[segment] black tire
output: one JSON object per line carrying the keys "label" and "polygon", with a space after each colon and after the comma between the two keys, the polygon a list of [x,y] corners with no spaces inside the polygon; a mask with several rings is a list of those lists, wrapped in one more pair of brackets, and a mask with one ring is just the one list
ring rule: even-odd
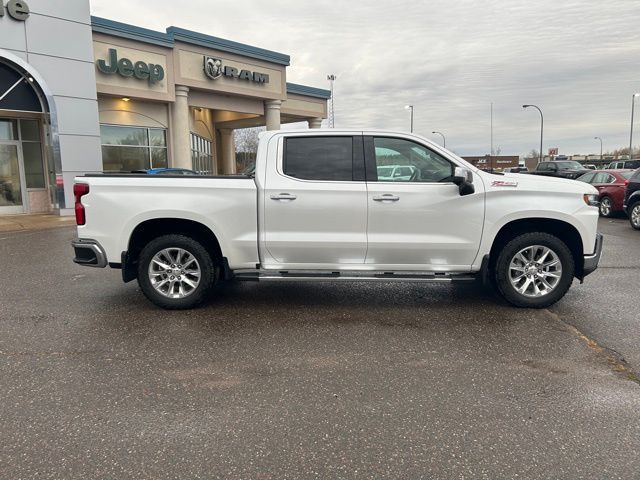
{"label": "black tire", "polygon": [[[200,305],[206,298],[218,281],[220,269],[215,264],[210,254],[199,242],[188,236],[177,234],[171,234],[158,237],[147,244],[140,253],[138,265],[138,283],[144,294],[153,304],[165,309],[189,309]],[[152,284],[149,272],[149,266],[155,255],[166,249],[183,249],[195,257],[200,273],[200,280],[196,287],[190,291],[187,295],[180,298],[171,298],[160,293]]]}
{"label": "black tire", "polygon": [[630,223],[632,227],[637,230],[640,230],[640,201],[636,201],[636,202],[630,205],[627,210]]}
{"label": "black tire", "polygon": [[[613,205],[613,201],[609,196],[605,196],[600,199],[599,213],[601,217],[607,218],[611,218],[614,213]],[[604,207],[604,212],[603,210]]]}
{"label": "black tire", "polygon": [[[540,232],[533,232],[520,235],[507,243],[501,250],[492,273],[498,293],[508,302],[517,307],[532,308],[545,308],[555,303],[565,295],[572,283],[575,270],[575,265],[572,253],[564,242],[551,234]],[[521,250],[534,245],[538,245],[549,248],[559,258],[562,269],[559,279],[552,290],[542,296],[536,297],[527,296],[517,291],[510,281],[510,264],[512,260]]]}

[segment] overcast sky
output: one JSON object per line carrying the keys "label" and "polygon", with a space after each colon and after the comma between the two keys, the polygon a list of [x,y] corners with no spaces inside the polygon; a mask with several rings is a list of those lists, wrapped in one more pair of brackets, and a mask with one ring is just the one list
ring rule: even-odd
{"label": "overcast sky", "polygon": [[[439,141],[431,132],[438,129],[447,136],[447,147],[461,154],[487,154],[490,149],[490,102],[494,105],[494,148],[500,146],[503,154],[524,154],[539,146],[540,120],[537,110],[521,108],[523,102],[540,105],[545,115],[544,148],[559,147],[561,153],[599,153],[598,135],[604,139],[604,151],[628,145],[632,93],[640,90],[640,6],[637,0],[579,1],[565,0],[413,1],[399,0],[351,1],[255,0],[91,0],[92,14],[161,31],[172,25],[288,54],[292,57],[286,80],[328,89],[327,73],[336,73],[335,100],[336,127],[368,127],[409,130],[409,113],[403,105],[415,105],[415,132]],[[640,121],[637,131],[635,145],[640,145]]]}

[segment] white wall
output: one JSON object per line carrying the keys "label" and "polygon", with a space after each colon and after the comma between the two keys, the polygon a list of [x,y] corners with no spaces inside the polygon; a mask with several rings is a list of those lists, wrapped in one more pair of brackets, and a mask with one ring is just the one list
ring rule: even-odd
{"label": "white wall", "polygon": [[73,177],[81,173],[102,171],[95,72],[93,58],[89,0],[26,0],[30,8],[30,15],[24,22],[16,21],[7,14],[0,18],[0,48],[20,58],[29,64],[30,71],[36,79],[40,78],[44,81],[43,90],[52,94],[58,119],[51,119],[54,127],[53,144],[55,150],[59,147],[60,165],[65,187],[66,213],[73,208]]}

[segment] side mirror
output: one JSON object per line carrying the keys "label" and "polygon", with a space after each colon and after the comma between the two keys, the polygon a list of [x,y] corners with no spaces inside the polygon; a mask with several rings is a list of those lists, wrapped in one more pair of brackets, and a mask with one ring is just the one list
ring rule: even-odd
{"label": "side mirror", "polygon": [[454,171],[453,180],[454,184],[458,185],[460,194],[462,196],[471,194],[475,192],[475,189],[473,185],[473,175],[471,171],[465,168],[461,167],[455,167]]}

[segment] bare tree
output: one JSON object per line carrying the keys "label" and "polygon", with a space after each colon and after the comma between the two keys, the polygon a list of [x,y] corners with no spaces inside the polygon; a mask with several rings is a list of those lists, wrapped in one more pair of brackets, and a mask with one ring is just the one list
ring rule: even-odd
{"label": "bare tree", "polygon": [[236,166],[238,172],[243,172],[251,169],[255,163],[259,140],[259,133],[266,129],[263,127],[253,127],[253,128],[234,129],[234,136],[236,151]]}
{"label": "bare tree", "polygon": [[539,159],[540,154],[536,149],[532,149],[526,157],[527,158]]}

